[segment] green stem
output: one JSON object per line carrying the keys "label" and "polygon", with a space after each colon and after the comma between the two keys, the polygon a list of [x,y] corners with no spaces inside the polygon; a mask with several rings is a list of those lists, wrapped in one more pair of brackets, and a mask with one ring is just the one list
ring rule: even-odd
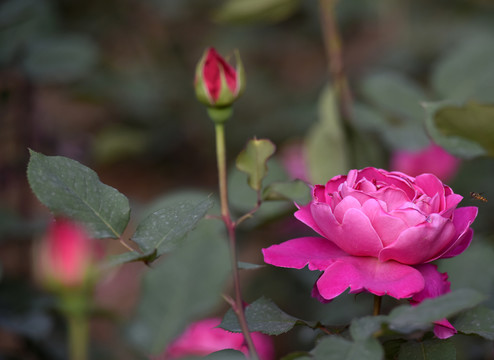
{"label": "green stem", "polygon": [[376,316],[380,315],[381,306],[382,300],[382,296],[380,296],[374,295],[374,300],[373,315]]}
{"label": "green stem", "polygon": [[67,317],[69,329],[69,344],[70,360],[87,360],[88,335],[88,322],[86,316],[83,314],[67,314]]}
{"label": "green stem", "polygon": [[228,203],[227,175],[226,168],[226,152],[224,126],[224,122],[215,122],[216,146],[218,170],[221,210],[221,215],[228,233],[230,249],[230,256],[233,275],[234,288],[235,296],[233,309],[237,317],[250,353],[250,359],[255,360],[259,360],[246,320],[241,292],[237,255],[235,225],[231,218]]}
{"label": "green stem", "polygon": [[328,66],[331,77],[337,93],[340,111],[343,118],[346,122],[352,122],[352,98],[346,75],[344,69],[342,51],[342,44],[335,13],[335,7],[338,0],[320,0],[321,18],[324,40],[328,61]]}

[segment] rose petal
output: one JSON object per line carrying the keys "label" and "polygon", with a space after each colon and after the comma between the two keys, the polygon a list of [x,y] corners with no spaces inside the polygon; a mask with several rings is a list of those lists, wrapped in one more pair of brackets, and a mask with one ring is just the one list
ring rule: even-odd
{"label": "rose petal", "polygon": [[438,255],[434,260],[440,258],[448,258],[456,256],[462,253],[470,244],[472,240],[473,236],[473,230],[469,228],[472,223],[475,219],[478,212],[478,208],[474,207],[463,207],[455,210],[453,214],[453,223],[455,227],[456,231],[455,237],[457,240],[452,243],[443,253]]}
{"label": "rose petal", "polygon": [[446,204],[445,208],[440,214],[444,217],[450,217],[453,212],[455,211],[456,207],[461,201],[464,198],[460,195],[456,194],[452,194],[446,197]]}
{"label": "rose petal", "polygon": [[373,227],[382,241],[383,246],[387,246],[396,240],[402,232],[408,228],[404,221],[397,217],[392,216],[386,213],[382,208],[380,203],[376,200],[369,200],[363,205],[362,210],[370,220]]}
{"label": "rose petal", "polygon": [[361,205],[359,201],[353,197],[349,196],[351,197],[346,197],[340,202],[335,207],[333,211],[334,216],[339,223],[342,223],[345,213],[351,208],[355,208],[360,209]]}
{"label": "rose petal", "polygon": [[424,300],[430,298],[434,298],[445,294],[450,292],[450,284],[447,273],[441,273],[437,270],[437,266],[433,264],[421,264],[414,267],[423,275],[425,282],[424,289],[420,292],[414,295],[411,300],[412,304],[419,304]]}
{"label": "rose petal", "polygon": [[383,247],[380,238],[372,226],[368,217],[360,210],[351,207],[345,214],[341,224],[337,221],[332,212],[330,207],[326,204],[318,203],[314,203],[311,207],[313,219],[326,237],[335,243],[341,249],[351,255],[358,256],[377,256]]}
{"label": "rose petal", "polygon": [[350,293],[358,293],[363,291],[367,291],[379,296],[388,295],[398,299],[407,298],[422,290],[424,286],[424,279],[419,271],[410,266],[404,265],[393,261],[381,262],[375,258],[369,257],[346,257],[338,260],[329,266],[324,272],[317,282],[318,291],[322,297],[328,300],[332,299],[344,292],[346,289],[350,288]]}
{"label": "rose petal", "polygon": [[[425,282],[425,286],[423,290],[412,297],[411,301],[412,305],[417,305],[426,299],[440,296],[450,292],[450,284],[447,273],[441,273],[437,271],[437,266],[432,264],[423,264],[414,267],[423,275]],[[434,322],[434,334],[441,339],[445,339],[450,337],[457,333],[456,329],[453,327],[447,319],[442,319]]]}
{"label": "rose petal", "polygon": [[445,191],[443,183],[433,174],[426,173],[420,175],[415,178],[415,184],[421,188],[429,197],[433,198],[436,194],[440,195],[441,204],[441,208],[445,208]]}
{"label": "rose petal", "polygon": [[446,319],[444,319],[437,321],[433,322],[434,326],[434,330],[433,330],[436,337],[440,339],[446,339],[456,334],[458,332],[457,331],[451,323]]}
{"label": "rose petal", "polygon": [[343,175],[339,175],[335,177],[334,177],[326,183],[325,187],[326,191],[326,193],[329,193],[330,194],[338,191],[340,185],[346,181],[347,177],[348,176]]}
{"label": "rose petal", "polygon": [[311,207],[313,203],[314,202],[310,202],[310,203],[304,206],[300,206],[298,210],[294,213],[295,218],[310,227],[315,231],[322,236],[325,236],[324,233],[319,227],[316,223],[312,215],[311,211]]}
{"label": "rose petal", "polygon": [[308,265],[310,270],[323,270],[339,258],[344,257],[348,255],[327,239],[316,237],[304,237],[290,240],[278,245],[273,245],[268,248],[262,250],[265,262],[275,266],[300,269]]}
{"label": "rose petal", "polygon": [[385,248],[380,252],[379,257],[380,261],[395,260],[410,265],[424,263],[430,261],[448,247],[454,238],[455,232],[455,228],[451,220],[444,218],[437,214],[431,214],[428,221],[403,231],[395,242]]}

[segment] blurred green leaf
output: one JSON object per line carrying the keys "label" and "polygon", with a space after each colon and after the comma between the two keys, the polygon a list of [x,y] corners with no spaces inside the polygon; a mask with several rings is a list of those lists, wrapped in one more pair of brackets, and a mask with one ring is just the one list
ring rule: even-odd
{"label": "blurred green leaf", "polygon": [[350,329],[350,333],[353,339],[357,341],[362,341],[374,336],[372,335],[381,330],[382,325],[386,320],[386,316],[368,316],[354,319],[351,324]]}
{"label": "blurred green leaf", "polygon": [[473,334],[478,335],[489,340],[494,340],[494,310],[487,308],[483,306],[478,306],[463,313],[458,316],[454,323],[455,328],[460,332],[466,334]]}
{"label": "blurred green leaf", "polygon": [[95,172],[74,160],[58,156],[47,156],[30,150],[30,159],[27,172],[29,183],[37,198],[56,215],[64,215],[81,222],[85,224],[95,238],[120,238],[129,221],[130,211],[128,199],[115,189],[102,183]]}
{"label": "blurred green leaf", "polygon": [[154,253],[148,254],[143,254],[136,251],[128,252],[116,255],[109,256],[103,264],[103,268],[106,269],[116,266],[131,262],[142,261],[146,262],[153,261],[156,257]]}
{"label": "blurred green leaf", "polygon": [[248,175],[248,182],[250,187],[256,191],[260,191],[262,186],[262,182],[266,175],[267,171],[267,161],[275,153],[275,146],[269,139],[258,139],[254,138],[248,142],[245,149],[237,156],[236,163],[237,168]]}
{"label": "blurred green leaf", "polygon": [[400,73],[387,71],[389,72],[381,72],[373,74],[365,78],[362,84],[362,89],[364,96],[380,109],[385,111],[398,118],[403,122],[411,121],[418,123],[423,117],[423,110],[420,103],[428,99],[421,88],[410,79]]}
{"label": "blurred green leaf", "polygon": [[494,106],[471,103],[461,106],[456,106],[448,102],[441,102],[439,103],[428,103],[424,104],[427,113],[426,122],[426,126],[429,133],[435,142],[453,154],[466,158],[472,158],[477,156],[489,154],[494,157]]}
{"label": "blurred green leaf", "polygon": [[[296,324],[305,324],[311,327],[315,327],[316,323],[306,322],[287,314],[277,307],[271,300],[262,297],[249,305],[245,310],[248,326],[250,331],[258,331],[270,335],[279,335],[287,332],[293,328]],[[230,309],[225,315],[220,326],[222,328],[234,332],[242,332],[236,316],[232,310]]]}
{"label": "blurred green leaf", "polygon": [[424,330],[430,327],[432,322],[438,320],[449,317],[463,310],[468,309],[477,305],[485,299],[483,295],[476,291],[468,289],[460,289],[447,294],[443,296],[431,299],[427,299],[417,306],[407,306],[409,305],[400,306],[392,310],[388,317],[389,327],[392,330],[403,333],[411,333],[420,330]]}
{"label": "blurred green leaf", "polygon": [[159,256],[174,249],[177,245],[186,235],[186,234],[194,229],[199,221],[204,217],[213,204],[212,199],[207,199],[197,203],[183,202],[172,207],[163,208],[153,213],[147,217],[139,224],[135,233],[132,237],[132,240],[139,245],[144,254],[152,254],[154,251]]}
{"label": "blurred green leaf", "polygon": [[334,89],[328,85],[323,91],[319,100],[319,121],[311,127],[306,138],[308,158],[308,164],[311,182],[319,184],[324,183],[336,175],[346,173],[349,167],[348,162],[345,136],[339,115]]}
{"label": "blurred green leaf", "polygon": [[238,268],[244,270],[254,270],[265,267],[266,265],[255,264],[244,262],[238,262]]}
{"label": "blurred green leaf", "polygon": [[406,343],[401,346],[398,358],[398,360],[447,360],[456,359],[456,349],[451,341],[447,340],[432,339],[419,342],[411,341]]}
{"label": "blurred green leaf", "polygon": [[295,353],[291,353],[281,358],[280,360],[311,360],[312,358],[309,353],[305,352],[293,352]]}
{"label": "blurred green leaf", "polygon": [[142,154],[146,148],[148,140],[146,133],[139,129],[118,125],[120,126],[111,126],[98,132],[94,138],[92,144],[92,152],[95,159],[100,163],[109,163],[128,158],[130,156]]}
{"label": "blurred green leaf", "polygon": [[381,346],[377,340],[372,338],[365,341],[357,341],[355,342],[349,341],[337,336],[329,336],[322,338],[312,352],[315,360],[360,360],[364,359],[369,360],[380,360],[384,357],[384,352]]}
{"label": "blurred green leaf", "polygon": [[459,256],[439,262],[439,270],[442,272],[447,272],[452,285],[452,289],[470,288],[478,291],[484,294],[488,294],[492,293],[494,282],[494,268],[492,265],[494,257],[494,249],[489,242],[484,241],[476,236],[475,239],[466,251]]}
{"label": "blurred green leaf", "polygon": [[26,56],[23,62],[23,66],[29,75],[37,81],[51,83],[58,83],[69,82],[80,79],[91,71],[96,63],[98,55],[98,50],[95,44],[87,37],[80,35],[61,35],[54,37],[39,39],[29,44],[26,51]]}
{"label": "blurred green leaf", "polygon": [[478,36],[471,36],[465,41],[454,48],[442,57],[435,67],[432,74],[432,86],[444,100],[462,101],[473,100],[481,102],[494,102],[494,64],[492,60],[494,57],[494,42],[492,38],[492,33]]}
{"label": "blurred green leaf", "polygon": [[244,360],[247,358],[246,357],[242,352],[234,350],[228,349],[229,350],[225,350],[214,352],[204,357],[201,357],[201,359],[206,360]]}
{"label": "blurred green leaf", "polygon": [[304,204],[309,202],[311,198],[311,191],[308,185],[304,182],[300,180],[296,180],[289,182],[276,182],[269,185],[264,189],[262,198],[265,200],[284,200],[293,201],[300,204]]}
{"label": "blurred green leaf", "polygon": [[155,268],[147,272],[143,280],[143,292],[138,307],[136,321],[130,329],[130,334],[134,342],[147,353],[159,354],[173,338],[183,331],[189,322],[207,314],[217,304],[230,271],[228,249],[226,242],[221,238],[203,233],[199,234],[171,253],[164,261],[159,263]]}
{"label": "blurred green leaf", "polygon": [[300,0],[251,0],[247,1],[243,0],[226,0],[223,4],[213,15],[213,20],[222,23],[243,23],[260,22],[275,23],[286,19],[295,13],[298,9],[300,5]]}

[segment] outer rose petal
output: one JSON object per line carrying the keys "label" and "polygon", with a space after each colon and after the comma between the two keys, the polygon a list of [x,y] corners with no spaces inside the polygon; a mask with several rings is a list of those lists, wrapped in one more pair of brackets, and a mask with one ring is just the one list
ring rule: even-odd
{"label": "outer rose petal", "polygon": [[325,237],[334,242],[337,246],[350,255],[359,256],[377,256],[383,247],[382,243],[378,235],[372,226],[368,217],[360,209],[351,208],[346,212],[341,224],[336,220],[329,205],[320,203],[314,203],[311,207],[313,217],[316,223],[323,232]]}
{"label": "outer rose petal", "polygon": [[[416,266],[416,269],[421,272],[425,280],[425,286],[423,290],[412,297],[411,301],[412,305],[417,305],[428,298],[434,298],[450,292],[450,284],[447,273],[441,273],[437,271],[437,266],[432,264],[423,264]],[[442,319],[434,322],[434,334],[441,339],[445,339],[450,337],[457,333],[456,329],[451,325],[447,319]]]}
{"label": "outer rose petal", "polygon": [[392,261],[385,262],[381,262],[375,258],[367,257],[347,257],[338,260],[329,266],[324,272],[317,282],[317,287],[321,296],[325,299],[329,300],[334,298],[342,293],[348,288],[350,288],[350,293],[358,293],[364,290],[379,296],[385,295],[389,295],[398,299],[410,297],[415,293],[420,292],[424,287],[424,279],[420,272],[412,267]]}
{"label": "outer rose petal", "polygon": [[408,229],[401,233],[398,239],[391,245],[383,249],[379,255],[380,261],[395,260],[402,263],[411,265],[424,263],[432,260],[442,251],[448,248],[450,242],[454,240],[455,228],[451,221],[437,214],[431,214],[428,221],[430,221]]}
{"label": "outer rose petal", "polygon": [[328,239],[316,237],[304,237],[290,240],[278,245],[273,245],[268,248],[262,250],[265,262],[275,266],[300,269],[308,265],[310,270],[323,270],[339,258],[349,256]]}
{"label": "outer rose petal", "polygon": [[450,337],[456,334],[458,332],[457,331],[454,327],[448,320],[444,319],[441,320],[433,322],[434,324],[434,335],[440,339],[445,339]]}
{"label": "outer rose petal", "polygon": [[296,211],[294,215],[296,219],[297,219],[303,223],[310,227],[315,231],[322,236],[325,236],[324,233],[319,227],[316,223],[312,215],[311,211],[311,207],[313,203],[313,201],[312,200],[309,204],[302,206],[300,206],[298,211]]}
{"label": "outer rose petal", "polygon": [[455,239],[457,240],[447,248],[443,254],[437,256],[436,258],[448,258],[456,256],[462,253],[470,244],[472,240],[473,236],[473,230],[469,227],[475,219],[478,212],[478,208],[474,207],[463,207],[455,210],[453,218],[453,223],[455,227],[456,231]]}

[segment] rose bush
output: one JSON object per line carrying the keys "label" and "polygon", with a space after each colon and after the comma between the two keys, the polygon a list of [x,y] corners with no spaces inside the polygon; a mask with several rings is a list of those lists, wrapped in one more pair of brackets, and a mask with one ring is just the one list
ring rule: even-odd
{"label": "rose bush", "polygon": [[441,258],[453,257],[463,252],[472,241],[473,231],[470,227],[477,214],[477,207],[456,207],[463,198],[431,174],[423,174],[414,178],[403,173],[373,168],[367,168],[360,170],[352,170],[345,176],[334,177],[325,185],[316,185],[313,189],[313,199],[306,205],[299,207],[294,216],[321,235],[293,239],[263,250],[265,262],[276,266],[301,269],[308,264],[309,269],[323,271],[314,288],[313,295],[323,301],[331,300],[349,288],[352,294],[367,291],[378,296],[387,295],[397,298],[412,298],[417,303],[428,297],[434,297],[449,291],[447,275],[438,273],[436,267],[428,263]]}
{"label": "rose bush", "polygon": [[[190,356],[204,356],[220,350],[231,349],[240,351],[246,355],[248,354],[248,348],[241,333],[233,333],[217,327],[221,322],[221,318],[208,318],[194,323],[189,326],[182,335],[173,341],[162,355],[155,357],[151,357],[152,360],[169,360],[182,358]],[[274,360],[274,348],[272,340],[269,336],[260,333],[254,332],[252,338],[257,351],[261,360]]]}

